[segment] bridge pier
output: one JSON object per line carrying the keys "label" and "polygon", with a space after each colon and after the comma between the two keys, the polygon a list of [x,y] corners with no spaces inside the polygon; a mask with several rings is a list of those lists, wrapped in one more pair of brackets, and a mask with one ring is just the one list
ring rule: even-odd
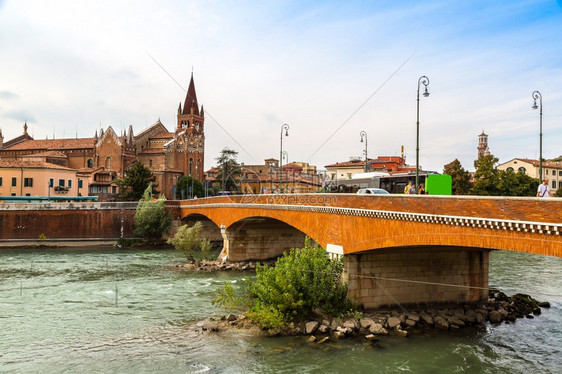
{"label": "bridge pier", "polygon": [[254,217],[240,221],[233,225],[227,228],[222,228],[223,246],[219,259],[227,259],[231,262],[257,260],[267,260],[276,258],[292,248],[303,248],[306,234],[283,222],[274,219]]}
{"label": "bridge pier", "polygon": [[489,250],[461,247],[407,247],[371,251],[366,253],[344,255],[344,280],[348,282],[349,287],[348,296],[356,303],[363,304],[366,309],[377,309],[397,306],[445,303],[469,303],[488,300]]}

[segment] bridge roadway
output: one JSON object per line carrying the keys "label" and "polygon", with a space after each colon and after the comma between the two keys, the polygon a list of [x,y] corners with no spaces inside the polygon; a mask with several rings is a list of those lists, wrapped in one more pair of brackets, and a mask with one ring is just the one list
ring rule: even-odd
{"label": "bridge roadway", "polygon": [[396,304],[452,303],[476,302],[487,299],[489,254],[490,250],[507,250],[562,257],[562,199],[496,197],[395,195],[365,196],[353,194],[305,194],[301,195],[243,195],[168,202],[168,208],[185,223],[202,222],[210,239],[223,239],[222,257],[231,261],[260,260],[276,257],[291,248],[302,247],[305,236],[309,236],[333,255],[344,255],[345,277],[349,284],[349,297],[369,308],[379,308]]}

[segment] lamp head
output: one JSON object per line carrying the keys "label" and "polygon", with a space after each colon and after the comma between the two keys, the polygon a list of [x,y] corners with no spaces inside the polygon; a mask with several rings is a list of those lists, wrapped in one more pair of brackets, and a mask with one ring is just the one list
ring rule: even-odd
{"label": "lamp head", "polygon": [[288,136],[288,129],[286,129],[285,134],[285,136]]}
{"label": "lamp head", "polygon": [[533,111],[534,110],[538,109],[538,107],[535,99],[532,107]]}
{"label": "lamp head", "polygon": [[363,136],[361,136],[360,142],[365,142],[363,140]]}
{"label": "lamp head", "polygon": [[426,85],[425,90],[423,94],[424,97],[428,97],[430,94],[428,91],[427,87]]}

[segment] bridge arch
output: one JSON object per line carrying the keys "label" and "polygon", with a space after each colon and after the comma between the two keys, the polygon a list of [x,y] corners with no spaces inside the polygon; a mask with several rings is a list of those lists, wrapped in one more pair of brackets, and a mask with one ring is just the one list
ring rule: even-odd
{"label": "bridge arch", "polygon": [[221,255],[232,261],[257,260],[265,260],[277,258],[292,248],[303,248],[306,234],[293,226],[281,220],[264,216],[251,216],[239,220],[233,223],[223,231],[224,245]]}

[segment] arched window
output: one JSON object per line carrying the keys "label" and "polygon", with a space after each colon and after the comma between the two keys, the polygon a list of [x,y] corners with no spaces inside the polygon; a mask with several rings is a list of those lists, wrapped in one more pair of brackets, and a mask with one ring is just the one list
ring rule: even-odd
{"label": "arched window", "polygon": [[508,171],[513,171],[515,170],[511,167],[509,167],[505,170]]}
{"label": "arched window", "polygon": [[527,173],[526,172],[526,168],[522,167],[520,167],[518,168],[518,172],[519,172],[523,174]]}
{"label": "arched window", "polygon": [[109,157],[106,157],[105,164],[105,169],[107,170],[111,170],[111,157],[107,156]]}
{"label": "arched window", "polygon": [[92,168],[94,167],[94,163],[92,159],[88,159],[87,162],[87,166],[88,168]]}
{"label": "arched window", "polygon": [[188,173],[189,171],[189,176],[192,176],[192,174],[193,160],[191,157],[189,160],[189,166]]}
{"label": "arched window", "polygon": [[152,159],[150,159],[149,162],[149,167],[152,168]]}

